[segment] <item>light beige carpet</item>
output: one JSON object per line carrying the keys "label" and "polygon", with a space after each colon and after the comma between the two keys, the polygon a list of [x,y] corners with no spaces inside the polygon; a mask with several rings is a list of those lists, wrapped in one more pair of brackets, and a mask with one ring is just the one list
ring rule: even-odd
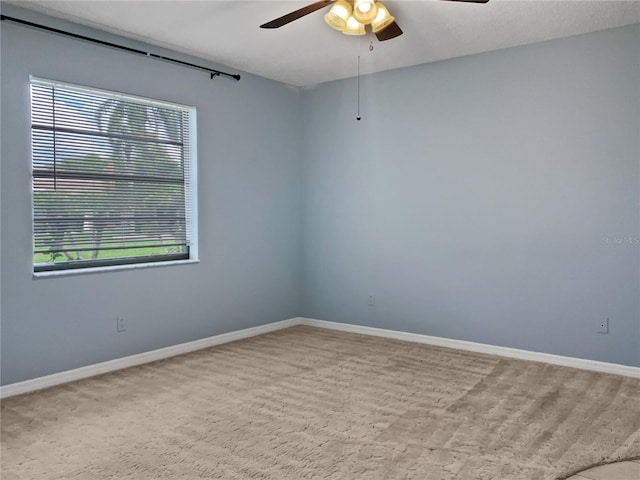
{"label": "light beige carpet", "polygon": [[116,479],[216,479],[448,480],[459,479],[516,480],[557,479],[597,464],[640,457],[640,380],[630,378],[301,326],[2,401],[1,479],[66,479],[89,480]]}

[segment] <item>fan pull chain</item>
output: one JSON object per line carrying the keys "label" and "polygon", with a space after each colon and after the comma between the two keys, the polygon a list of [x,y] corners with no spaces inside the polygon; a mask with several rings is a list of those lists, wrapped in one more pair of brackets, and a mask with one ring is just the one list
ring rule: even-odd
{"label": "fan pull chain", "polygon": [[356,120],[359,121],[361,120],[360,111],[360,55],[358,55],[358,62],[357,83],[357,115]]}

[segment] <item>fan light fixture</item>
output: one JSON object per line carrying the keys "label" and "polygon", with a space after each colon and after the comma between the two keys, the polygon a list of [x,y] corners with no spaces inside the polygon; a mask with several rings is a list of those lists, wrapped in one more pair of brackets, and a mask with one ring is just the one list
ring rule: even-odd
{"label": "fan light fixture", "polygon": [[395,19],[389,12],[385,5],[381,2],[377,2],[377,14],[375,18],[371,23],[373,32],[376,33],[382,30],[391,24]]}
{"label": "fan light fixture", "polygon": [[344,34],[351,35],[365,35],[365,26],[356,20],[354,16],[352,15],[348,18],[346,27],[343,31]]}
{"label": "fan light fixture", "polygon": [[327,24],[336,30],[343,31],[347,28],[347,24],[352,12],[352,6],[347,0],[337,0],[328,13],[324,17]]}
{"label": "fan light fixture", "polygon": [[359,22],[365,25],[369,24],[376,18],[377,12],[377,8],[376,4],[374,0],[354,0],[354,4],[353,13],[355,19]]}
{"label": "fan light fixture", "polygon": [[365,25],[371,24],[373,32],[376,33],[381,31],[394,22],[394,18],[382,2],[371,0],[353,0],[353,7],[351,2],[346,0],[337,0],[333,5],[329,12],[324,17],[327,24],[333,28],[348,35],[362,35],[366,34]]}

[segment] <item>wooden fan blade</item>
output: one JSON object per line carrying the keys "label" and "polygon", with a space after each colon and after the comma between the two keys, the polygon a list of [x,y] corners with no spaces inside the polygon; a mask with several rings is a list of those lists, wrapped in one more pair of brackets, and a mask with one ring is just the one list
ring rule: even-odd
{"label": "wooden fan blade", "polygon": [[321,0],[294,11],[260,26],[260,28],[271,29],[279,28],[300,18],[325,7],[335,2],[335,0]]}
{"label": "wooden fan blade", "polygon": [[379,41],[384,41],[395,38],[403,34],[403,32],[396,22],[394,21],[384,29],[380,31],[375,33],[376,36]]}

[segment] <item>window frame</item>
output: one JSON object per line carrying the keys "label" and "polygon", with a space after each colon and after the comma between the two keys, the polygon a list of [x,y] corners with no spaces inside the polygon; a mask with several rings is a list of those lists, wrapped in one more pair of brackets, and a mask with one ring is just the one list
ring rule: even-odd
{"label": "window frame", "polygon": [[[29,92],[29,140],[31,219],[31,264],[34,277],[44,277],[86,273],[91,273],[165,266],[199,263],[198,234],[198,166],[197,135],[197,110],[195,106],[160,100],[91,86],[87,86],[30,75],[28,84]],[[46,84],[57,87],[95,94],[111,99],[122,100],[181,111],[188,116],[188,131],[185,135],[188,139],[188,157],[182,160],[188,164],[186,171],[189,176],[184,178],[185,194],[184,203],[186,219],[185,224],[187,240],[186,253],[153,255],[145,256],[119,257],[108,259],[83,260],[77,263],[69,262],[35,263],[36,238],[35,233],[35,207],[34,166],[33,118],[34,106],[31,91],[33,83]]]}

